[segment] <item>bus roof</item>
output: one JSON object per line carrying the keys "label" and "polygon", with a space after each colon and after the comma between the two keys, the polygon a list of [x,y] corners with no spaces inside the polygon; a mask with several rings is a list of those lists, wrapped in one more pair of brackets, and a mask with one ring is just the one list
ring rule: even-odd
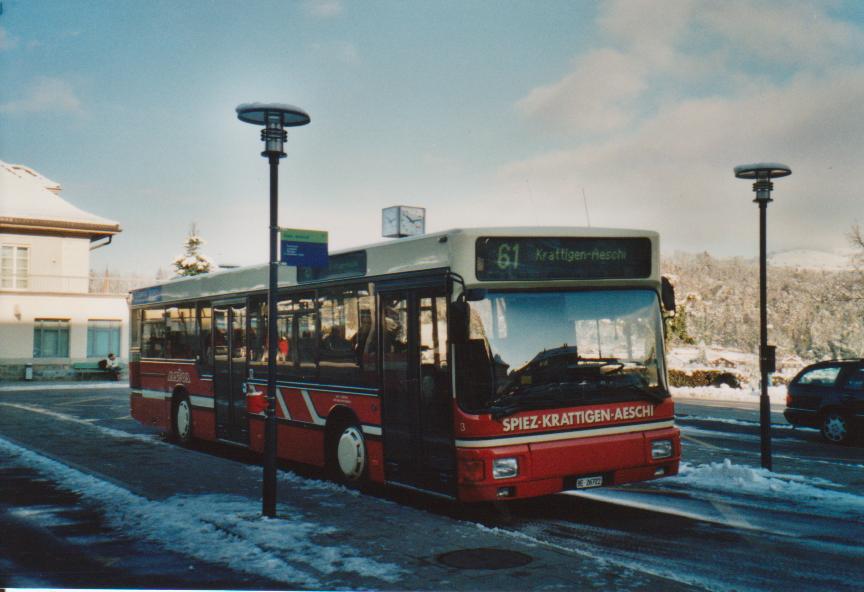
{"label": "bus roof", "polygon": [[[278,284],[280,288],[318,283],[338,278],[374,277],[436,269],[452,269],[463,277],[467,285],[480,285],[475,275],[475,246],[480,238],[508,237],[601,238],[645,238],[651,241],[651,274],[638,283],[659,282],[659,236],[657,232],[645,230],[581,227],[484,227],[480,228],[453,229],[417,236],[391,240],[330,252],[331,262],[343,262],[339,274],[322,277],[313,270],[301,269],[299,280],[297,268],[279,265]],[[174,278],[166,282],[131,291],[131,305],[135,306],[200,298],[228,297],[233,294],[267,290],[269,263],[231,269],[220,270],[195,276]],[[609,280],[595,280],[587,283],[603,285]],[[575,283],[587,284],[584,280]],[[481,285],[491,285],[490,281]]]}

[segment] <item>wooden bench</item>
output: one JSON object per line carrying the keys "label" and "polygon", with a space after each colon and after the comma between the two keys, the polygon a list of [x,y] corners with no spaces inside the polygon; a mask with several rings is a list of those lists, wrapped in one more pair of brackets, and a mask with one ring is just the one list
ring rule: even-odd
{"label": "wooden bench", "polygon": [[[100,367],[99,362],[77,362],[72,364],[72,367],[79,379],[83,379],[87,377],[96,377],[115,378],[115,372],[108,368],[104,368]],[[117,375],[122,369],[122,365],[119,365]]]}

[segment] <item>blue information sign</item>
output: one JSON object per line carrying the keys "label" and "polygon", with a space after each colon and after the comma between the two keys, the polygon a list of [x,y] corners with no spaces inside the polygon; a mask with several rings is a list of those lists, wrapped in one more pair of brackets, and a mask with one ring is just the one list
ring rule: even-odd
{"label": "blue information sign", "polygon": [[328,267],[328,233],[324,231],[293,229],[281,229],[280,254],[280,262],[285,265],[315,268]]}
{"label": "blue information sign", "polygon": [[132,290],[132,305],[153,303],[161,301],[162,293],[162,289],[160,285],[136,290]]}

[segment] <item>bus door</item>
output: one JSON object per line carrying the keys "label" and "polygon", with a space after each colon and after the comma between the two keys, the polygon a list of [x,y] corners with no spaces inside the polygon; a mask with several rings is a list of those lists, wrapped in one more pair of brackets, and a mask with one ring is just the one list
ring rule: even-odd
{"label": "bus door", "polygon": [[230,303],[214,303],[213,309],[214,387],[217,438],[244,444],[248,444],[248,431],[246,411],[246,394],[244,390],[247,369],[246,356],[246,302],[232,302]]}
{"label": "bus door", "polygon": [[447,301],[445,288],[430,287],[393,291],[380,291],[383,391],[382,414],[385,469],[385,477],[389,481],[450,495],[455,494],[455,453],[452,431],[452,405],[450,367],[447,345]]}

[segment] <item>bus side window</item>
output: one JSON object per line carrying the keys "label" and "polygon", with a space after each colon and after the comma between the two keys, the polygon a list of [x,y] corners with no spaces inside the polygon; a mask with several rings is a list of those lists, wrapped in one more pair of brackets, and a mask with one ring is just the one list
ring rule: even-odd
{"label": "bus side window", "polygon": [[165,317],[166,323],[166,357],[177,359],[192,359],[196,355],[197,341],[195,315],[195,308],[189,307],[169,307],[166,311]]}
{"label": "bus side window", "polygon": [[164,308],[149,308],[143,311],[142,336],[142,356],[150,358],[160,358],[164,357],[165,324],[164,313]]}
{"label": "bus side window", "polygon": [[262,296],[258,296],[250,299],[248,317],[248,330],[246,338],[249,355],[249,364],[257,369],[266,369],[268,357],[268,325],[266,297]]}
{"label": "bus side window", "polygon": [[317,320],[316,299],[311,295],[299,295],[295,298],[297,330],[297,361],[300,377],[306,380],[317,380],[318,325]]}
{"label": "bus side window", "polygon": [[212,310],[209,303],[201,303],[198,308],[199,344],[201,371],[208,372],[212,372],[213,362],[212,339]]}
{"label": "bus side window", "polygon": [[375,386],[378,382],[377,343],[378,345],[375,317],[375,299],[369,284],[369,289],[362,289],[358,291],[358,329],[355,349],[361,369],[359,384],[366,386]]}
{"label": "bus side window", "polygon": [[[371,306],[366,289],[349,288],[325,291],[320,299],[319,313],[321,322],[321,338],[319,352],[319,365],[320,379],[323,383],[353,386],[363,384],[363,376],[361,372],[361,362],[366,340],[371,330],[371,317],[368,309],[363,311],[360,305]],[[360,322],[365,318],[364,325]]]}
{"label": "bus side window", "polygon": [[277,376],[283,379],[298,380],[300,376],[296,365],[297,351],[297,346],[295,324],[295,316],[296,303],[294,298],[289,295],[281,295],[277,303],[277,337],[278,335],[276,354]]}
{"label": "bus side window", "polygon": [[131,310],[130,329],[130,350],[140,349],[141,343],[141,326],[142,310]]}

